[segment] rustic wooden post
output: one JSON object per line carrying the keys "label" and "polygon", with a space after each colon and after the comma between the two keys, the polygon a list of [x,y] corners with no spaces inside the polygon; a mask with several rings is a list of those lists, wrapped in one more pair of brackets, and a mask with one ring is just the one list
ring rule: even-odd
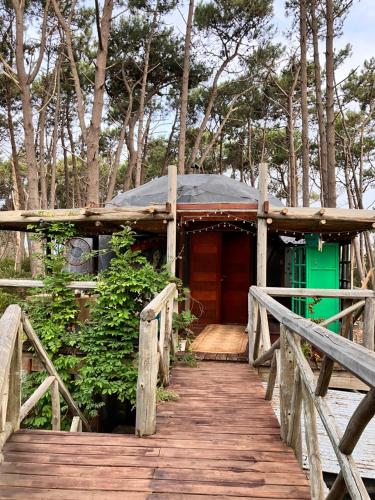
{"label": "rustic wooden post", "polygon": [[289,429],[289,424],[293,391],[294,372],[295,368],[295,362],[292,350],[290,348],[286,334],[287,330],[284,325],[280,325],[280,378],[281,376],[280,385],[280,414],[281,436],[284,441],[287,441]]}
{"label": "rustic wooden post", "polygon": [[277,356],[276,351],[274,351],[271,363],[269,377],[266,392],[265,399],[268,400],[272,400],[273,393],[275,385],[277,374]]}
{"label": "rustic wooden post", "polygon": [[247,325],[248,339],[248,361],[251,366],[254,360],[254,325],[254,306],[255,302],[249,290],[248,295],[248,321]]}
{"label": "rustic wooden post", "polygon": [[302,394],[302,383],[298,365],[296,365],[294,372],[293,391],[291,403],[291,407],[288,432],[287,437],[287,445],[293,448],[296,457],[301,467],[302,467],[302,450],[301,427]]}
{"label": "rustic wooden post", "polygon": [[315,500],[324,500],[325,496],[324,491],[324,484],[321,463],[318,436],[316,418],[316,412],[314,402],[304,382],[302,386],[303,401],[305,428],[305,436],[308,454],[310,475],[311,498]]}
{"label": "rustic wooden post", "polygon": [[136,435],[141,436],[154,434],[156,430],[156,403],[157,381],[159,361],[157,329],[158,327],[157,320],[145,321],[140,322],[139,349],[138,373],[136,406]]}
{"label": "rustic wooden post", "polygon": [[61,429],[61,418],[60,399],[60,395],[58,381],[55,379],[51,386],[51,390],[52,412],[52,430],[56,431],[60,431]]}
{"label": "rustic wooden post", "polygon": [[20,426],[21,391],[22,358],[22,350],[23,338],[22,340],[23,331],[21,321],[20,323],[15,343],[10,367],[9,378],[9,392],[6,418],[6,422],[10,422],[14,431],[18,430]]}
{"label": "rustic wooden post", "polygon": [[365,300],[364,318],[363,325],[363,344],[368,350],[374,351],[374,338],[375,316],[375,298],[368,297]]}
{"label": "rustic wooden post", "polygon": [[176,267],[176,232],[177,218],[176,211],[177,189],[177,170],[175,165],[170,165],[168,168],[168,203],[170,204],[171,214],[173,216],[173,220],[168,220],[167,233],[167,265],[169,270],[172,275],[175,275]]}
{"label": "rustic wooden post", "polygon": [[265,219],[258,216],[265,216],[264,208],[265,206],[265,202],[268,202],[268,163],[261,163],[259,166],[259,180],[258,185],[259,193],[258,208],[257,231],[257,285],[263,287],[267,286],[267,223]]}

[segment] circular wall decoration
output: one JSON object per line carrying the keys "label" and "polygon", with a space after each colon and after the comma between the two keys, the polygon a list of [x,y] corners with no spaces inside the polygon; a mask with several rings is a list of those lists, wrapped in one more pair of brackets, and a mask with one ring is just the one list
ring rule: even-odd
{"label": "circular wall decoration", "polygon": [[91,247],[89,243],[84,239],[79,237],[75,237],[68,240],[66,244],[65,258],[68,263],[73,266],[79,266],[85,263],[91,257],[87,255],[91,252]]}

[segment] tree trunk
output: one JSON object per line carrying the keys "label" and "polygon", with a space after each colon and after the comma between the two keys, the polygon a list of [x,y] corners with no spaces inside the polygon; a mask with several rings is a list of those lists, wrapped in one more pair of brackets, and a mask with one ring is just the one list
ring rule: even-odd
{"label": "tree trunk", "polygon": [[328,207],[336,207],[336,176],[335,153],[335,124],[334,101],[334,50],[333,46],[334,38],[334,23],[333,0],[326,0],[326,80],[326,115],[327,121],[326,126],[327,148],[328,191]]}
{"label": "tree trunk", "polygon": [[45,136],[46,114],[46,106],[48,99],[48,93],[42,103],[42,109],[39,116],[39,168],[40,180],[41,208],[46,210],[48,206],[47,197],[47,179],[45,157],[46,157],[45,146]]}
{"label": "tree trunk", "polygon": [[[56,90],[56,100],[54,122],[54,127],[52,137],[51,165],[51,174],[50,191],[49,208],[54,210],[56,202],[56,177],[57,155],[58,130],[59,126],[60,114],[61,99],[60,90],[60,59],[57,63],[56,72],[57,72],[56,79],[57,83]],[[66,196],[68,199],[69,194],[67,191]]]}
{"label": "tree trunk", "polygon": [[127,125],[127,121],[125,120],[121,129],[119,140],[117,147],[113,164],[111,172],[109,177],[108,188],[106,199],[106,203],[110,202],[114,196],[114,192],[116,184],[118,170],[119,168],[121,157],[122,152],[125,141],[126,131]]}
{"label": "tree trunk", "polygon": [[185,164],[186,160],[185,156],[186,150],[186,127],[188,103],[189,80],[190,62],[191,37],[192,31],[192,25],[194,10],[194,0],[190,0],[188,14],[185,37],[184,57],[181,98],[180,121],[180,130],[178,150],[178,174],[185,174]]}
{"label": "tree trunk", "polygon": [[252,124],[250,115],[249,114],[247,121],[247,155],[248,165],[250,177],[251,186],[255,188],[255,179],[253,163],[252,154]]}
{"label": "tree trunk", "polygon": [[294,135],[295,131],[295,120],[293,102],[293,98],[295,90],[299,76],[300,68],[298,67],[295,71],[292,84],[287,98],[288,104],[287,128],[287,132],[289,156],[289,201],[292,206],[298,206],[297,178],[297,171],[295,147]]}
{"label": "tree trunk", "polygon": [[320,63],[319,50],[318,29],[318,25],[316,13],[316,0],[311,0],[311,23],[313,44],[314,62],[314,76],[315,82],[316,104],[320,149],[320,163],[321,179],[322,183],[321,190],[323,194],[323,206],[328,206],[328,182],[327,159],[327,145],[324,110],[322,95],[321,67]]}
{"label": "tree trunk", "polygon": [[67,102],[66,109],[66,122],[69,141],[71,154],[72,166],[73,179],[74,191],[74,197],[73,208],[78,207],[83,207],[80,182],[78,177],[77,160],[75,153],[75,145],[72,132],[71,119],[69,111],[69,105]]}
{"label": "tree trunk", "polygon": [[100,202],[100,186],[99,188],[100,174],[99,141],[103,107],[104,103],[105,78],[106,70],[108,47],[113,5],[113,0],[105,0],[104,4],[102,17],[98,34],[98,47],[96,61],[95,81],[92,112],[90,124],[87,134],[87,198],[86,203],[90,206],[97,206]]}
{"label": "tree trunk", "polygon": [[163,165],[161,173],[161,175],[165,175],[167,174],[167,170],[171,153],[171,148],[173,139],[176,129],[177,121],[179,116],[178,107],[176,107],[176,110],[174,120],[170,134],[168,140],[163,161]]}
{"label": "tree trunk", "polygon": [[307,91],[308,86],[307,65],[307,9],[306,0],[300,0],[300,42],[301,86],[301,104],[302,126],[302,184],[303,204],[304,208],[309,206],[309,133]]}
{"label": "tree trunk", "polygon": [[134,147],[134,132],[136,120],[136,116],[134,114],[129,121],[128,133],[126,136],[126,141],[128,152],[128,167],[125,173],[123,189],[124,191],[128,191],[130,188],[132,183],[133,173],[137,158],[137,154]]}

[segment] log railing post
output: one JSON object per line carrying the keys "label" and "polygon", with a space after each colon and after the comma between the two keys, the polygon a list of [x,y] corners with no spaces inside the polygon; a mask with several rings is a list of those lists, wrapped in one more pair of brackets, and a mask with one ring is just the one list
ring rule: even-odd
{"label": "log railing post", "polygon": [[302,467],[302,450],[301,427],[302,394],[302,383],[299,371],[299,368],[296,364],[294,372],[293,389],[291,404],[291,409],[289,419],[289,425],[286,443],[293,449],[296,457],[301,467]]}
{"label": "log railing post", "polygon": [[324,500],[324,484],[321,463],[319,445],[316,416],[316,412],[314,402],[304,382],[302,384],[303,403],[305,428],[305,436],[308,455],[310,475],[311,498],[315,500]]}
{"label": "log railing post", "polygon": [[286,334],[287,330],[285,326],[281,324],[280,329],[280,408],[281,438],[285,441],[287,441],[289,426],[293,390],[293,386],[295,363],[293,354],[290,348]]}
{"label": "log railing post", "polygon": [[259,175],[258,186],[259,190],[257,228],[257,285],[264,287],[267,285],[267,223],[264,217],[259,217],[264,215],[264,211],[265,205],[268,200],[268,167],[267,163],[261,163],[259,166]]}
{"label": "log railing post", "polygon": [[138,377],[137,386],[136,409],[136,435],[141,436],[154,434],[156,430],[156,406],[157,382],[159,363],[158,341],[157,334],[158,323],[156,319],[148,321],[141,321],[140,325],[139,346]]}
{"label": "log railing post", "polygon": [[168,201],[170,205],[171,213],[173,219],[168,221],[167,232],[167,265],[169,272],[173,275],[175,275],[176,265],[176,246],[177,220],[176,210],[177,188],[177,169],[175,165],[170,165],[168,168]]}
{"label": "log railing post", "polygon": [[363,327],[363,344],[368,350],[374,351],[374,338],[375,316],[375,298],[365,298],[365,305]]}
{"label": "log railing post", "polygon": [[55,379],[51,386],[51,390],[52,412],[52,430],[56,431],[60,431],[61,429],[61,418],[60,399],[60,395],[58,381]]}
{"label": "log railing post", "polygon": [[9,388],[6,421],[11,423],[13,431],[17,431],[20,426],[21,391],[22,358],[22,348],[23,340],[22,336],[23,334],[22,323],[20,322],[12,356],[9,374]]}

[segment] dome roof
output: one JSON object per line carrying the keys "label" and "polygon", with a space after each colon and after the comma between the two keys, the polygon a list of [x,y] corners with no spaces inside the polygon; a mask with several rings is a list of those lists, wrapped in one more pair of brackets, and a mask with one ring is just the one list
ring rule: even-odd
{"label": "dome roof", "polygon": [[[255,188],[251,187],[244,183],[233,179],[224,175],[206,174],[177,175],[177,203],[256,203],[259,198],[259,191]],[[110,201],[106,206],[111,207],[142,206],[146,206],[154,204],[165,204],[168,200],[168,180],[167,176],[163,176],[136,188],[119,194]],[[282,206],[282,202],[270,194],[269,199],[272,205]]]}

